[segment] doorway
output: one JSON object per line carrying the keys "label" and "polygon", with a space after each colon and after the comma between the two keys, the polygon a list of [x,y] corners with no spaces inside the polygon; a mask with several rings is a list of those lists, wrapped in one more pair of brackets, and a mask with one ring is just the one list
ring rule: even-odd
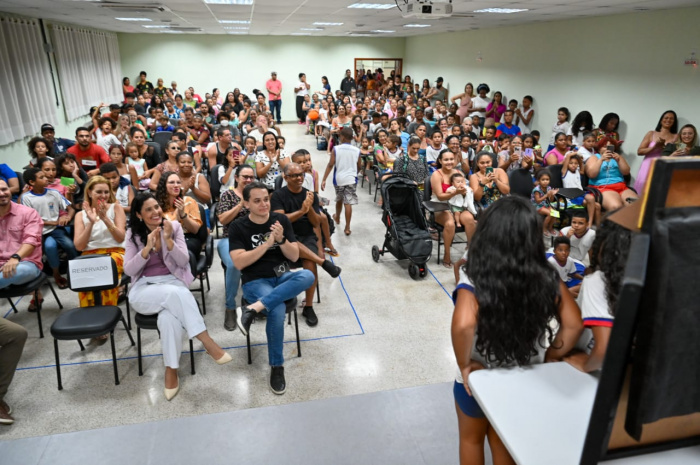
{"label": "doorway", "polygon": [[354,75],[356,80],[361,70],[365,73],[370,72],[374,72],[379,68],[381,68],[385,77],[389,76],[393,70],[396,75],[402,76],[402,69],[403,59],[395,58],[355,58]]}

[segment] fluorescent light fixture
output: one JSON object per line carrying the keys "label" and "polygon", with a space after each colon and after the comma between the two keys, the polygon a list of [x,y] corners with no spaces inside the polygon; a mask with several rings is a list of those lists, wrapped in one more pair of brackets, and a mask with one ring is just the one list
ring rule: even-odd
{"label": "fluorescent light fixture", "polygon": [[296,36],[310,36],[311,34],[312,33],[302,32],[294,32],[296,33],[291,33],[291,35]]}
{"label": "fluorescent light fixture", "polygon": [[204,3],[213,4],[219,4],[240,5],[252,5],[254,2],[254,0],[204,0]]}
{"label": "fluorescent light fixture", "polygon": [[219,23],[224,24],[250,24],[250,21],[248,20],[219,20]]}
{"label": "fluorescent light fixture", "polygon": [[228,34],[234,34],[239,35],[248,34],[248,32],[244,31],[228,31]]}
{"label": "fluorescent light fixture", "polygon": [[412,28],[422,28],[429,27],[432,25],[428,24],[407,24],[403,26],[405,27]]}
{"label": "fluorescent light fixture", "polygon": [[348,35],[352,37],[375,37],[371,34],[355,33],[352,33]]}
{"label": "fluorescent light fixture", "polygon": [[313,25],[316,26],[340,26],[344,24],[345,23],[339,22],[314,22]]}
{"label": "fluorescent light fixture", "polygon": [[250,28],[247,26],[227,26],[229,27],[224,27],[224,29],[229,30],[247,30]]}
{"label": "fluorescent light fixture", "polygon": [[348,6],[347,8],[366,9],[377,9],[381,10],[388,9],[396,7],[396,4],[387,4],[367,3],[355,3]]}
{"label": "fluorescent light fixture", "polygon": [[141,27],[154,29],[163,28],[168,28],[171,26],[167,25],[144,25]]}
{"label": "fluorescent light fixture", "polygon": [[302,31],[319,32],[324,30],[325,29],[319,28],[300,28],[301,32]]}
{"label": "fluorescent light fixture", "polygon": [[474,10],[475,13],[486,13],[507,14],[516,13],[526,11],[530,11],[527,9],[519,9],[499,8],[484,8],[486,9]]}
{"label": "fluorescent light fixture", "polygon": [[184,33],[182,32],[184,31],[175,30],[164,30],[163,33],[178,34]]}
{"label": "fluorescent light fixture", "polygon": [[377,33],[393,33],[396,31],[392,30],[373,30],[370,32]]}
{"label": "fluorescent light fixture", "polygon": [[117,17],[116,20],[125,21],[131,21],[136,22],[140,21],[147,22],[153,21],[152,20],[148,18],[136,17]]}

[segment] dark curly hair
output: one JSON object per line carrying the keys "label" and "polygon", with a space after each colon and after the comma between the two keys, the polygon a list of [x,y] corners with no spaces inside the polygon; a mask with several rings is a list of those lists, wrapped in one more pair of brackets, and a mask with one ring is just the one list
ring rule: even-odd
{"label": "dark curly hair", "polygon": [[[147,227],[144,221],[137,216],[141,211],[145,202],[150,199],[157,200],[151,192],[145,192],[136,195],[132,202],[131,207],[129,221],[130,228],[132,232],[132,241],[137,248],[147,245],[148,240],[148,236],[150,232]],[[141,245],[137,241],[137,237],[141,241]]]}
{"label": "dark curly hair", "polygon": [[538,352],[538,346],[545,349],[544,338],[551,344],[554,338],[554,333],[550,325],[552,318],[561,323],[558,308],[560,300],[559,279],[555,270],[547,263],[544,244],[541,236],[542,226],[541,221],[534,208],[528,200],[517,196],[510,196],[501,199],[488,208],[479,220],[477,228],[469,247],[467,262],[463,268],[474,286],[476,298],[479,304],[476,349],[487,361],[503,365],[514,362],[525,366]]}
{"label": "dark curly hair", "polygon": [[590,112],[586,111],[581,111],[576,115],[571,124],[571,130],[574,136],[578,137],[580,132],[581,133],[589,132],[593,130],[593,118]]}
{"label": "dark curly hair", "polygon": [[157,188],[154,197],[158,202],[164,212],[169,212],[172,208],[169,202],[167,190],[167,182],[168,178],[172,175],[179,175],[176,171],[164,171],[159,180]]}
{"label": "dark curly hair", "polygon": [[35,154],[34,149],[39,142],[45,143],[44,144],[48,150],[46,156],[52,156],[52,144],[45,138],[40,136],[36,136],[31,139],[27,144],[28,150],[29,155],[33,157]]}
{"label": "dark curly hair", "polygon": [[[592,245],[591,268],[596,271],[602,271],[604,275],[606,297],[610,314],[614,316],[614,312],[622,285],[623,277],[631,243],[632,235],[631,231],[609,220],[605,220],[597,230],[595,239]],[[615,212],[610,212],[609,215]]]}

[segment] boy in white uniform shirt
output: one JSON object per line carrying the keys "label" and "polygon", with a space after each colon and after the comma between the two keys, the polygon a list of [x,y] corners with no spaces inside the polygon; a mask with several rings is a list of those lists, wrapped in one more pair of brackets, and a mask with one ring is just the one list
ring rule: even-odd
{"label": "boy in white uniform shirt", "polygon": [[348,237],[351,233],[350,227],[352,212],[352,205],[358,204],[358,198],[356,193],[357,177],[358,170],[361,168],[360,149],[351,145],[350,143],[353,137],[353,129],[346,127],[339,132],[341,144],[334,147],[324,174],[321,189],[325,191],[326,180],[329,175],[332,167],[334,168],[333,181],[336,193],[336,212],[333,216],[334,221],[338,224],[340,223],[340,214],[344,204],[345,208],[345,220],[346,222],[344,232]]}
{"label": "boy in white uniform shirt", "polygon": [[571,225],[560,230],[561,235],[568,238],[570,242],[570,257],[576,261],[583,263],[585,259],[589,256],[589,251],[595,239],[596,233],[594,230],[590,229],[586,212],[584,209],[574,211],[571,215]]}

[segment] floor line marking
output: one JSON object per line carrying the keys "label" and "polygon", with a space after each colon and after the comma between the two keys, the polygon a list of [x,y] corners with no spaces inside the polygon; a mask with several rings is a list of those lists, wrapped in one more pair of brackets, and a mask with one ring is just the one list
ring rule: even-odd
{"label": "floor line marking", "polygon": [[440,286],[447,295],[450,300],[451,302],[452,300],[452,295],[447,291],[443,285],[439,280],[428,267],[428,270],[432,276],[435,280]]}

